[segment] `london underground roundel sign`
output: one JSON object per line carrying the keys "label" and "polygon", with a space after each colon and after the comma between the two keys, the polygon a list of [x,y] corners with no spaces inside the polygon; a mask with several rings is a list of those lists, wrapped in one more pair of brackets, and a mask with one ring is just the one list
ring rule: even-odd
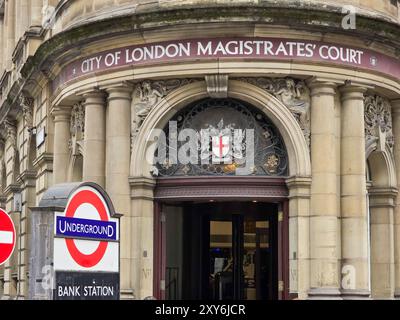
{"label": "london underground roundel sign", "polygon": [[11,218],[4,210],[0,209],[0,265],[4,264],[11,256],[14,250],[15,246],[16,233],[14,224]]}
{"label": "london underground roundel sign", "polygon": [[54,262],[56,270],[97,271],[118,271],[119,249],[118,245],[119,237],[119,224],[118,219],[114,218],[110,215],[110,209],[108,205],[107,200],[98,190],[90,186],[82,186],[73,192],[69,199],[67,205],[63,214],[56,214],[55,219],[55,235],[56,239],[54,249]]}

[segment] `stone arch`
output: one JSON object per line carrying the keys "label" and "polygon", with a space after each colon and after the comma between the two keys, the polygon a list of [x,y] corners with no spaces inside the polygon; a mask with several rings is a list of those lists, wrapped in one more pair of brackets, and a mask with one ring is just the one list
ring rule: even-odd
{"label": "stone arch", "polygon": [[370,185],[368,189],[370,229],[370,240],[371,290],[372,297],[378,299],[394,297],[394,234],[393,217],[395,204],[395,200],[397,193],[396,182],[395,165],[393,154],[387,145],[384,150],[379,150],[376,146],[372,145],[367,148],[367,165]]}
{"label": "stone arch", "polygon": [[371,180],[374,187],[387,188],[397,188],[397,181],[395,167],[395,163],[392,152],[387,145],[384,150],[378,151],[376,144],[372,144],[367,148],[366,153],[366,157],[371,176]]}
{"label": "stone arch", "polygon": [[[277,128],[282,136],[288,153],[289,163],[289,172],[290,176],[311,176],[311,167],[309,149],[300,127],[291,113],[288,108],[277,99],[264,90],[251,84],[236,80],[229,80],[228,97],[235,98],[246,102],[257,108],[265,114]],[[142,125],[141,129],[133,145],[131,161],[131,176],[136,177],[150,177],[150,166],[146,161],[146,151],[149,145],[148,139],[153,129],[157,128],[161,129],[165,127],[168,121],[180,110],[194,101],[209,97],[205,81],[199,81],[180,87],[172,92],[155,105]]]}

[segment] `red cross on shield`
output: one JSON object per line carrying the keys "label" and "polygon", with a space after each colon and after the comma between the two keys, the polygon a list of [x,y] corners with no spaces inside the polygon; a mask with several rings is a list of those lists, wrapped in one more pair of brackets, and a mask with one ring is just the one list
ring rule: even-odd
{"label": "red cross on shield", "polygon": [[217,160],[224,161],[227,156],[229,155],[230,147],[230,137],[228,136],[213,136],[212,139],[212,149],[213,153]]}

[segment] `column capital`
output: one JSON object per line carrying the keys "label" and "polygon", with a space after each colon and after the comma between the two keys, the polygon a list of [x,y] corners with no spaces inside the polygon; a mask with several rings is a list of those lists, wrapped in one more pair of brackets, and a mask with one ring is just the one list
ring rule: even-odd
{"label": "column capital", "polygon": [[398,194],[398,189],[393,187],[377,187],[371,186],[368,190],[368,194],[371,200],[373,199],[376,200],[380,199],[380,202],[384,204],[388,204],[389,205],[394,206],[394,201]]}
{"label": "column capital", "polygon": [[306,82],[308,86],[311,90],[311,96],[324,95],[329,95],[334,96],[336,93],[336,88],[338,87],[338,83],[332,80],[328,80],[316,78],[313,78],[306,81]]}
{"label": "column capital", "polygon": [[286,183],[289,188],[289,189],[299,187],[306,187],[304,188],[310,187],[312,182],[312,178],[309,176],[293,176],[286,179]]}
{"label": "column capital", "polygon": [[50,112],[54,119],[54,122],[68,122],[71,120],[70,119],[72,108],[73,107],[69,106],[57,105],[59,106],[54,106]]}
{"label": "column capital", "polygon": [[95,89],[85,91],[80,94],[84,99],[83,104],[85,106],[94,104],[96,105],[101,104],[105,104],[105,100],[107,95],[105,91],[101,90],[97,89],[99,88],[93,88]]}
{"label": "column capital", "polygon": [[393,208],[397,205],[395,201],[398,194],[398,189],[393,187],[374,187],[372,186],[368,191],[369,198],[370,200],[369,202],[370,208]]}
{"label": "column capital", "polygon": [[309,176],[292,176],[294,177],[290,177],[285,181],[287,186],[289,190],[289,199],[300,198],[306,199],[310,199],[311,195],[311,190],[312,178]]}
{"label": "column capital", "polygon": [[129,102],[132,98],[133,86],[132,86],[127,83],[122,83],[122,84],[110,86],[110,87],[105,88],[105,90],[108,94],[108,101],[110,101],[116,99],[129,100]]}
{"label": "column capital", "polygon": [[364,95],[368,89],[368,87],[351,83],[350,81],[343,86],[339,87],[339,90],[342,95],[341,98],[342,101],[351,100],[364,100]]}

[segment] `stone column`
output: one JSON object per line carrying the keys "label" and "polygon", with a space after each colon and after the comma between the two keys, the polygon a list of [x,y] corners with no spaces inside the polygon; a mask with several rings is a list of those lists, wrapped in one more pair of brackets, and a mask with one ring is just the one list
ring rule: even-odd
{"label": "stone column", "polygon": [[312,172],[310,230],[310,286],[309,297],[321,299],[326,298],[338,298],[340,294],[339,289],[338,232],[338,217],[337,206],[336,147],[335,102],[334,98],[336,93],[334,83],[314,81],[309,83],[311,90],[311,152]]}
{"label": "stone column", "polygon": [[139,177],[130,177],[131,191],[132,229],[132,275],[133,287],[135,291],[135,299],[142,299],[153,296],[153,279],[154,273],[153,258],[154,254],[153,250],[154,228],[154,196],[155,180],[151,178]]}
{"label": "stone column", "polygon": [[16,6],[17,10],[15,11],[16,15],[16,20],[15,24],[16,26],[15,43],[18,43],[19,39],[24,35],[25,31],[27,31],[29,22],[29,9],[30,3],[29,5],[29,0],[16,0]]}
{"label": "stone column", "polygon": [[343,298],[365,298],[369,297],[368,238],[366,192],[366,167],[365,144],[364,109],[364,94],[366,89],[358,86],[348,85],[341,87],[342,101],[342,119],[341,124],[342,128],[341,149],[341,216],[342,238],[342,272],[344,277],[348,277],[342,279],[342,292]]}
{"label": "stone column", "polygon": [[70,154],[69,146],[70,132],[70,127],[71,107],[67,106],[57,106],[53,108],[51,113],[54,118],[54,148],[53,152],[54,156],[53,165],[53,183],[56,184],[63,183],[67,182],[67,171]]}
{"label": "stone column", "polygon": [[127,86],[119,86],[106,89],[108,95],[108,107],[106,113],[106,125],[107,129],[106,138],[106,189],[110,196],[115,208],[116,212],[123,214],[121,221],[120,257],[121,271],[121,298],[125,298],[125,293],[131,297],[132,284],[131,273],[131,221],[129,177],[130,171],[131,139],[131,88]]}
{"label": "stone column", "polygon": [[106,146],[105,142],[106,138],[106,117],[105,94],[100,91],[95,91],[84,94],[85,120],[84,156],[83,161],[83,181],[87,181],[94,182],[105,188],[105,150]]}
{"label": "stone column", "polygon": [[310,202],[310,197],[311,177],[291,177],[286,182],[289,189],[289,228],[290,232],[289,237],[290,292],[292,294],[298,294],[299,299],[306,299],[310,288]]}
{"label": "stone column", "polygon": [[390,299],[394,298],[395,285],[394,270],[394,243],[393,220],[393,212],[397,190],[390,188],[376,188],[372,187],[369,191],[370,206],[371,240],[371,284],[372,298],[377,299]]}
{"label": "stone column", "polygon": [[30,0],[30,26],[36,26],[34,27],[41,26],[42,24],[42,14],[43,0]]}
{"label": "stone column", "polygon": [[[395,270],[395,297],[400,300],[400,195],[398,195],[396,199],[394,213],[394,248]],[[392,121],[394,140],[394,149],[393,151],[396,165],[397,187],[400,191],[400,99],[391,101],[392,109]]]}

